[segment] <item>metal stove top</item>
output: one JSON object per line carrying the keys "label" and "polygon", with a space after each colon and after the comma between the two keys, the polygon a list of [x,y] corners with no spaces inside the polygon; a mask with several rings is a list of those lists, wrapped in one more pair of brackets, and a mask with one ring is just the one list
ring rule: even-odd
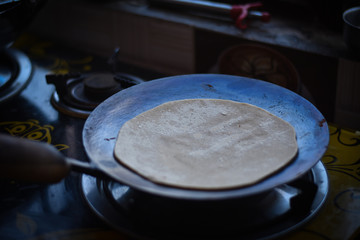
{"label": "metal stove top", "polygon": [[280,186],[269,192],[245,198],[219,201],[200,201],[184,201],[153,196],[148,194],[138,192],[120,183],[98,179],[84,174],[81,179],[84,198],[92,210],[102,219],[115,229],[128,234],[133,237],[141,239],[274,239],[283,236],[305,224],[318,213],[325,201],[328,191],[328,181],[326,171],[323,164],[319,162],[310,172],[294,182]]}
{"label": "metal stove top", "polygon": [[[120,208],[124,208],[122,214],[110,216],[125,224],[115,226],[109,222],[109,218],[104,220],[108,212],[99,211],[107,208],[108,203],[98,203],[104,194],[110,194],[102,189],[114,188],[115,192],[111,192],[113,200],[124,199],[121,190],[127,187],[113,183],[96,179],[89,176],[76,173],[72,173],[59,183],[46,185],[40,184],[22,183],[15,180],[0,180],[1,191],[0,196],[0,239],[88,239],[91,235],[91,239],[128,239],[127,234],[134,236],[148,237],[146,228],[136,228],[128,218],[129,212],[121,203]],[[109,67],[106,60],[68,48],[56,45],[51,42],[29,37],[18,47],[30,57],[32,66],[32,73],[29,83],[16,97],[0,104],[0,131],[15,136],[46,142],[53,145],[66,156],[84,161],[88,160],[82,145],[82,131],[85,119],[72,116],[57,110],[51,100],[54,94],[55,86],[46,82],[46,74],[67,74],[73,72],[91,72],[108,71]],[[318,239],[340,239],[345,236],[350,239],[358,236],[360,227],[360,215],[359,206],[360,180],[356,170],[359,166],[358,157],[360,153],[360,137],[354,133],[337,127],[331,126],[332,141],[323,162],[329,173],[330,185],[336,187],[330,188],[329,198],[325,205],[315,216],[308,214],[300,219],[291,219],[296,227],[300,224],[300,228],[285,228],[280,223],[280,233],[286,233],[284,239],[290,239],[298,237]],[[162,76],[158,74],[131,66],[121,65],[119,70],[129,74],[133,74],[144,80],[151,80]],[[320,181],[321,188],[326,189],[323,174],[313,173]],[[178,231],[184,233],[185,224],[180,224]],[[319,210],[310,203],[310,211]],[[324,173],[324,166],[319,164],[320,172]],[[343,154],[340,146],[344,146],[347,154]],[[258,226],[253,232],[260,232],[262,227]],[[89,195],[89,191],[99,192],[95,195]],[[273,232],[267,236],[279,236]],[[317,200],[321,202],[325,199],[321,197]],[[358,154],[356,160],[352,156]],[[339,223],[334,227],[335,222]]]}
{"label": "metal stove top", "polygon": [[[70,48],[56,47],[51,42],[43,40],[34,40],[33,36],[24,36],[26,44],[9,51],[14,52],[21,56],[21,65],[24,57],[28,60],[26,68],[29,77],[21,80],[28,83],[21,91],[17,90],[0,103],[0,132],[23,138],[46,142],[53,145],[66,156],[84,161],[88,160],[82,145],[82,131],[85,118],[62,113],[50,102],[55,90],[54,85],[46,83],[46,75],[62,75],[73,73],[111,72],[113,66],[108,66],[107,59],[97,58],[88,54],[74,51]],[[12,180],[0,179],[0,187],[5,190],[0,193],[0,239],[25,239],[50,234],[54,234],[61,239],[64,235],[69,236],[86,235],[87,233],[78,229],[91,229],[92,234],[108,234],[106,225],[94,215],[83,200],[81,193],[80,174],[72,173],[59,183],[50,185],[23,183]],[[119,65],[118,70],[130,75],[136,75],[139,79],[150,80],[161,76],[160,74],[125,65]],[[118,236],[118,232],[109,234]],[[39,47],[42,43],[46,47]]]}

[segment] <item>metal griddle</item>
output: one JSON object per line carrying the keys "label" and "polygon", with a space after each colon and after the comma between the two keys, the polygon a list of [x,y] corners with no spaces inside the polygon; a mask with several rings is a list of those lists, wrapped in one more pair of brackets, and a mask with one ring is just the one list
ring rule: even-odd
{"label": "metal griddle", "polygon": [[[244,197],[268,191],[275,187],[292,181],[306,173],[317,163],[326,151],[329,140],[328,126],[322,114],[307,100],[293,92],[281,87],[264,81],[235,76],[216,74],[192,74],[163,78],[143,83],[124,90],[112,96],[99,105],[90,115],[86,121],[83,131],[83,142],[85,150],[91,161],[96,167],[113,179],[134,189],[159,196],[193,200],[217,200]],[[207,191],[185,189],[156,184],[144,178],[122,165],[115,159],[113,152],[118,131],[125,122],[142,113],[159,105],[170,101],[190,98],[202,98],[225,99],[252,104],[264,109],[288,122],[295,128],[299,149],[298,154],[294,161],[285,168],[262,181],[256,184],[246,187],[223,190]]]}

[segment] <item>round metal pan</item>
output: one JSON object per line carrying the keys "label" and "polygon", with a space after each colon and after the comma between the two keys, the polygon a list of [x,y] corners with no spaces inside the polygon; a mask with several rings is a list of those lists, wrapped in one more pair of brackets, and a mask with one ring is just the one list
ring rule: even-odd
{"label": "round metal pan", "polygon": [[[235,76],[216,74],[191,74],[164,78],[143,83],[124,90],[110,97],[97,107],[90,115],[86,121],[83,131],[83,141],[85,150],[93,164],[112,178],[134,189],[161,196],[193,200],[216,200],[250,196],[270,190],[275,187],[289,182],[301,176],[312,168],[320,159],[326,151],[329,140],[328,126],[323,116],[310,102],[293,92],[268,82]],[[202,98],[225,99],[252,104],[264,109],[287,121],[295,128],[299,150],[298,154],[295,160],[285,168],[262,181],[250,186],[240,188],[212,191],[206,191],[185,189],[156,184],[142,177],[118,162],[114,157],[113,152],[118,131],[124,123],[141,113],[169,101],[192,98]]]}

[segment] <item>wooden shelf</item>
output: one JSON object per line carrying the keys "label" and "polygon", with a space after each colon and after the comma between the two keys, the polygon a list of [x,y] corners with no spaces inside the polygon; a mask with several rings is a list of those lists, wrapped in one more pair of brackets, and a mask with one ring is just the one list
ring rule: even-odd
{"label": "wooden shelf", "polygon": [[153,7],[140,1],[136,4],[131,1],[120,1],[107,4],[106,7],[113,9],[151,18],[190,26],[200,30],[208,31],[226,36],[230,36],[245,40],[258,42],[276,46],[289,48],[297,50],[331,57],[352,59],[353,58],[348,51],[343,41],[341,31],[337,30],[326,29],[323,25],[316,22],[312,22],[303,20],[289,19],[272,13],[271,21],[267,23],[255,20],[250,22],[248,29],[244,30],[238,29],[230,17],[226,16],[221,16],[191,11],[180,10],[182,11],[168,10],[165,8]]}
{"label": "wooden shelf", "polygon": [[136,0],[110,1],[60,0],[51,0],[33,24],[31,29],[36,33],[59,42],[105,57],[110,57],[115,48],[119,47],[120,51],[119,58],[123,62],[154,71],[167,75],[174,75],[209,72],[216,63],[221,52],[234,45],[248,42],[262,44],[275,49],[288,58],[295,66],[299,73],[301,81],[308,90],[316,107],[323,113],[328,121],[334,121],[342,126],[360,129],[360,103],[357,96],[359,90],[358,68],[360,64],[359,56],[352,56],[346,47],[340,30],[328,29],[318,22],[310,20],[291,19],[279,14],[272,14],[271,22],[252,21],[246,30],[238,29],[230,17],[204,14],[192,11],[177,11],[156,7],[149,6],[146,1]]}

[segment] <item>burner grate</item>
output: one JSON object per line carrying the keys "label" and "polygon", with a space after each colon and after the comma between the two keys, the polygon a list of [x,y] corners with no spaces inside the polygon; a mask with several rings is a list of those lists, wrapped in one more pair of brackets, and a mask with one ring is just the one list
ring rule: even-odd
{"label": "burner grate", "polygon": [[0,104],[8,101],[12,99],[18,95],[27,85],[30,81],[32,72],[32,65],[30,59],[23,53],[17,50],[11,49],[4,49],[0,54]]}
{"label": "burner grate", "polygon": [[74,73],[76,74],[54,75],[47,75],[46,78],[48,84],[54,84],[56,88],[50,101],[57,110],[63,113],[74,117],[87,118],[92,111],[102,102],[112,95],[126,88],[143,82],[143,80],[135,76],[124,73],[118,73],[114,74],[108,73],[94,73],[82,74]]}
{"label": "burner grate", "polygon": [[[84,198],[90,207],[99,217],[119,231],[129,234],[137,238],[164,239],[174,238],[185,239],[205,239],[220,238],[269,239],[281,236],[301,226],[314,216],[322,206],[325,201],[328,190],[328,179],[324,165],[320,161],[310,172],[294,182],[277,187],[272,191],[244,198],[216,201],[196,201],[165,198],[139,192],[119,183],[95,178],[86,175],[82,175],[82,189]],[[312,186],[309,193],[309,186]]]}

